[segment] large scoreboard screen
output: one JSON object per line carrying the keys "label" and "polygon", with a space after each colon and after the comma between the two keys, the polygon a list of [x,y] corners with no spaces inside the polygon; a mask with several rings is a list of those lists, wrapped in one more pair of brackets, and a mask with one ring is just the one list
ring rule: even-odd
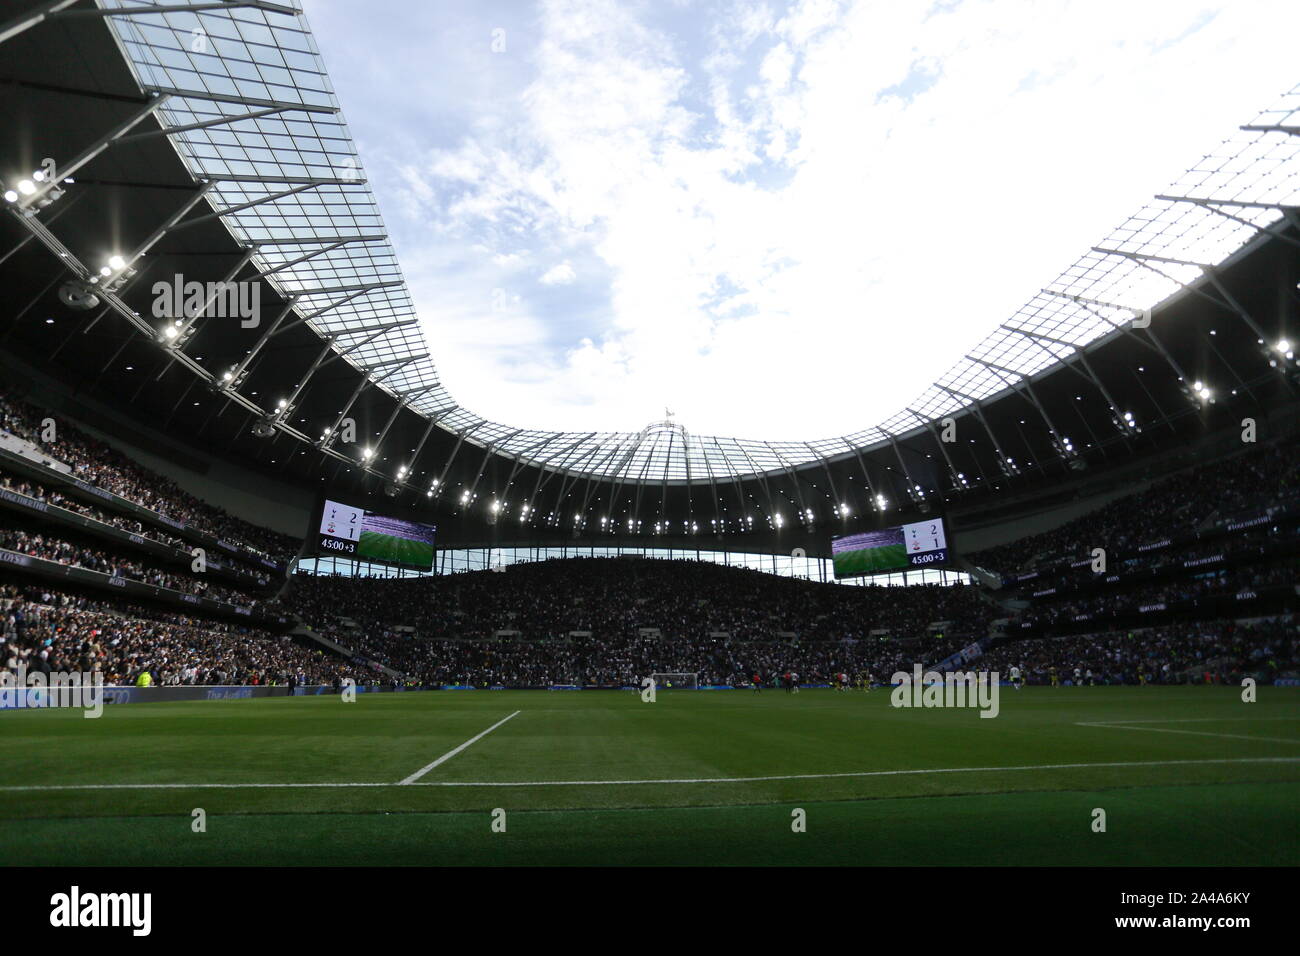
{"label": "large scoreboard screen", "polygon": [[435,525],[381,515],[358,507],[326,499],[322,505],[317,545],[319,555],[334,555],[425,571],[431,570],[433,566]]}
{"label": "large scoreboard screen", "polygon": [[948,549],[942,517],[930,520],[832,538],[832,557],[835,578],[842,578],[935,565],[947,562]]}

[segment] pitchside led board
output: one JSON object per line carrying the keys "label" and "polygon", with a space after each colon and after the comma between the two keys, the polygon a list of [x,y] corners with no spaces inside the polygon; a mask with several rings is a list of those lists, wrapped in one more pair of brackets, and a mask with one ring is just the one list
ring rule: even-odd
{"label": "pitchside led board", "polygon": [[424,571],[432,570],[436,526],[377,514],[351,505],[324,499],[319,523],[318,554],[339,556]]}
{"label": "pitchside led board", "polygon": [[945,530],[942,518],[935,519],[833,538],[831,543],[834,574],[837,579],[941,564],[947,561],[948,553]]}

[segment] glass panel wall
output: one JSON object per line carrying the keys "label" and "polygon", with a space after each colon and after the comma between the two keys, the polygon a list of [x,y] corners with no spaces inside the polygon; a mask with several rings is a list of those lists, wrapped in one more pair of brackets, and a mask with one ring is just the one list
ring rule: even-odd
{"label": "glass panel wall", "polygon": [[[749,568],[781,576],[852,586],[871,584],[893,586],[923,584],[947,585],[971,582],[967,573],[938,568],[926,568],[834,582],[831,560],[822,558],[721,551],[605,546],[556,546],[442,550],[436,553],[433,574],[437,575],[484,570],[526,562],[579,557],[615,557],[629,555],[655,559],[711,561],[729,566]],[[298,562],[297,570],[308,573],[385,577],[419,577],[424,573],[331,556],[305,559]]]}

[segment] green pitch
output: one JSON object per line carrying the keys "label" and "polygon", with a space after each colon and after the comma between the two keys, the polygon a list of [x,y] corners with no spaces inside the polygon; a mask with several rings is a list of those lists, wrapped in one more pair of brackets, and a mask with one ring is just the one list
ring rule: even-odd
{"label": "green pitch", "polygon": [[[1233,687],[1002,689],[1000,717],[982,720],[974,710],[892,709],[888,693],[661,691],[653,704],[630,692],[442,692],[360,695],[353,704],[331,697],[109,706],[98,721],[60,710],[0,712],[0,864],[777,864],[1294,865],[1300,862],[1300,690],[1260,687],[1258,703],[1245,704]],[[194,809],[204,810],[207,832],[193,832]],[[805,811],[806,832],[792,832],[795,809]],[[492,832],[493,810],[504,810],[505,832]],[[1097,808],[1106,811],[1106,832],[1092,830]]]}
{"label": "green pitch", "polygon": [[433,547],[428,543],[371,531],[362,531],[359,537],[357,557],[363,560],[368,559],[394,563],[425,570],[431,568],[433,559]]}
{"label": "green pitch", "polygon": [[835,556],[833,560],[834,573],[838,577],[844,577],[877,572],[905,569],[909,566],[905,544],[895,544],[844,552]]}

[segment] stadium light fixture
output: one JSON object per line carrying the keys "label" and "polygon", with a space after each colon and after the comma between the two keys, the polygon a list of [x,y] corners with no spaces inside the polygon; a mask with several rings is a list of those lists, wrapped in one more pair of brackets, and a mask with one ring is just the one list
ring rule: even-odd
{"label": "stadium light fixture", "polygon": [[36,191],[36,187],[35,183],[25,178],[18,183],[18,192],[25,196],[33,195]]}

